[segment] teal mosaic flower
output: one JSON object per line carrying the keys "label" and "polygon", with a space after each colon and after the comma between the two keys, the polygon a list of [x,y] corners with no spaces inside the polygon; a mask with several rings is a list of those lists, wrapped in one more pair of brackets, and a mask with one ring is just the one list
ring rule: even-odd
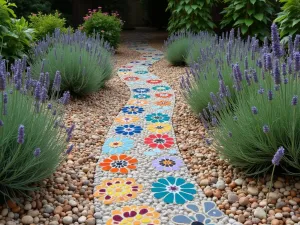
{"label": "teal mosaic flower", "polygon": [[151,96],[147,94],[137,94],[133,96],[133,98],[140,99],[149,99]]}
{"label": "teal mosaic flower", "polygon": [[151,190],[154,194],[154,197],[158,199],[164,199],[162,200],[166,203],[173,204],[183,204],[194,199],[194,195],[196,194],[196,190],[194,184],[186,182],[186,180],[182,178],[178,178],[170,176],[170,177],[158,179],[158,181],[152,184]]}
{"label": "teal mosaic flower", "polygon": [[170,118],[167,114],[157,113],[154,113],[146,115],[146,121],[154,123],[161,122],[165,122],[170,120]]}
{"label": "teal mosaic flower", "polygon": [[156,86],[152,88],[153,90],[158,91],[166,91],[172,89],[168,86],[164,86],[160,85],[161,86]]}

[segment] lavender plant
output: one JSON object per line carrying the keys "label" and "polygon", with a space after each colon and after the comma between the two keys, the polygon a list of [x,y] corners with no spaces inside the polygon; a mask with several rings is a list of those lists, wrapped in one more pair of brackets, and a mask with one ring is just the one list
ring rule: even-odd
{"label": "lavender plant", "polygon": [[[181,84],[183,95],[193,111],[197,114],[207,107],[208,102],[212,100],[215,102],[219,97],[219,93],[225,96],[231,96],[232,100],[235,101],[235,94],[233,91],[234,88],[240,88],[240,83],[247,83],[250,75],[251,77],[253,71],[249,69],[258,66],[257,56],[259,55],[261,50],[258,45],[258,39],[249,37],[246,42],[241,39],[239,34],[235,37],[233,29],[230,33],[224,34],[220,37],[210,35],[206,33],[201,33],[197,35],[191,48],[189,59],[190,68],[187,72],[187,76],[182,77]],[[244,70],[247,70],[247,75],[243,76]],[[211,107],[217,107],[214,103]],[[218,93],[221,87],[222,92]],[[231,78],[235,76],[235,80]]]}
{"label": "lavender plant", "polygon": [[112,77],[112,63],[111,56],[113,51],[107,42],[106,42],[98,35],[94,37],[89,37],[84,33],[77,31],[73,33],[62,34],[58,28],[53,35],[46,38],[35,46],[33,50],[32,59],[30,63],[32,68],[33,73],[36,77],[41,73],[48,71],[50,75],[50,84],[54,82],[54,77],[56,70],[61,71],[61,91],[69,90],[73,95],[82,96],[96,92],[104,86],[105,82]]}
{"label": "lavender plant", "polygon": [[[52,88],[49,84],[49,79],[50,75],[48,73],[42,74],[38,80],[32,79],[31,69],[26,67],[26,59],[16,61],[11,67],[11,72],[7,71],[5,59],[0,61],[0,147],[0,200],[12,199],[17,195],[21,193],[25,194],[30,190],[34,190],[38,187],[38,183],[52,174],[66,154],[64,152],[72,135],[74,124],[69,129],[63,124],[64,109],[64,105],[68,103],[70,96],[68,92],[64,93],[62,98],[58,99],[48,96],[49,91],[53,93],[51,96],[55,96],[59,87],[58,81]],[[59,72],[56,73],[57,80],[59,80]]]}
{"label": "lavender plant", "polygon": [[[276,166],[286,172],[295,175],[300,175],[300,134],[298,131],[300,128],[300,117],[298,99],[300,95],[299,83],[300,71],[300,56],[298,40],[296,38],[294,44],[290,39],[289,49],[285,52],[280,44],[279,34],[276,25],[271,26],[272,42],[271,46],[265,45],[258,60],[257,67],[251,67],[243,73],[243,77],[248,76],[246,83],[237,83],[236,75],[231,78],[236,84],[234,91],[235,100],[230,96],[226,96],[215,100],[215,103],[209,102],[219,107],[211,110],[209,114],[204,111],[200,114],[203,122],[207,129],[217,127],[217,129],[213,129],[214,144],[218,152],[233,165],[242,169],[249,174],[259,174],[267,172]],[[285,149],[285,154],[275,154],[278,149]],[[279,158],[282,160],[279,166],[279,162]]]}

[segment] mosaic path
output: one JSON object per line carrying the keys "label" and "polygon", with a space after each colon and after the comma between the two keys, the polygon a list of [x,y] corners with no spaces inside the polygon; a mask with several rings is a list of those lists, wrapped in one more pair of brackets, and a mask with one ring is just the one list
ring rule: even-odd
{"label": "mosaic path", "polygon": [[141,53],[141,58],[121,67],[117,72],[121,80],[127,84],[131,91],[131,96],[127,104],[115,119],[114,123],[108,132],[96,170],[94,195],[97,224],[102,225],[170,225],[181,224],[200,225],[227,224],[228,220],[216,206],[214,202],[205,200],[205,196],[196,183],[190,176],[187,168],[184,164],[177,146],[171,120],[176,95],[169,85],[158,77],[148,71],[148,67],[163,58],[163,53],[152,48],[142,41],[136,41],[132,43],[128,43],[129,47]]}

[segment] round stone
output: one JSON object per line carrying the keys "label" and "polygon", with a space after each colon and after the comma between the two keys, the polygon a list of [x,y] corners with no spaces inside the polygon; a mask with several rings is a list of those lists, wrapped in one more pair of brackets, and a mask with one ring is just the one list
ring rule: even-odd
{"label": "round stone", "polygon": [[73,218],[71,216],[67,216],[63,218],[63,223],[66,224],[72,224],[73,220]]}
{"label": "round stone", "polygon": [[33,223],[33,218],[34,217],[27,215],[23,217],[22,218],[21,220],[23,224],[29,224]]}

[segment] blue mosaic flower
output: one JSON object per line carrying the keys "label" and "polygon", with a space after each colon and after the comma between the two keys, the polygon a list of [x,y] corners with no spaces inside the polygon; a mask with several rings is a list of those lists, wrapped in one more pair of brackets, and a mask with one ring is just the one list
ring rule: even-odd
{"label": "blue mosaic flower", "polygon": [[144,112],[144,109],[142,107],[134,106],[127,106],[122,108],[122,112],[128,114],[132,114],[136,115],[134,114],[139,114]]}
{"label": "blue mosaic flower", "polygon": [[140,99],[148,99],[152,96],[145,94],[136,94],[138,95],[134,95],[133,98]]}
{"label": "blue mosaic flower", "polygon": [[151,66],[152,64],[153,63],[146,62],[140,65],[147,66]]}
{"label": "blue mosaic flower", "polygon": [[150,91],[150,89],[148,88],[137,88],[132,90],[135,92],[138,93],[146,93]]}
{"label": "blue mosaic flower", "polygon": [[146,74],[150,72],[143,70],[138,70],[140,71],[136,71],[135,74]]}
{"label": "blue mosaic flower", "polygon": [[154,113],[146,115],[146,121],[148,121],[154,123],[161,122],[165,122],[170,120],[170,118],[167,114],[157,113]]}
{"label": "blue mosaic flower", "polygon": [[178,153],[178,151],[176,149],[164,150],[163,151],[159,149],[155,149],[151,151],[146,151],[142,152],[145,154],[143,155],[149,156],[153,156],[165,154],[167,153],[173,155]]}
{"label": "blue mosaic flower", "polygon": [[137,126],[132,124],[130,125],[125,125],[116,127],[115,131],[116,131],[117,134],[128,135],[132,136],[132,135],[141,133],[141,131],[144,130],[140,127],[142,126]]}
{"label": "blue mosaic flower", "polygon": [[156,86],[152,88],[153,90],[158,91],[166,91],[172,89],[168,86]]}
{"label": "blue mosaic flower", "polygon": [[163,199],[164,203],[183,204],[194,199],[194,195],[196,194],[196,190],[194,184],[186,182],[186,180],[182,178],[178,178],[170,176],[170,177],[158,179],[158,181],[152,184],[151,190],[154,194],[154,197],[158,199]]}
{"label": "blue mosaic flower", "polygon": [[212,219],[213,218],[217,219],[223,217],[223,212],[218,209],[216,209],[216,205],[214,202],[210,201],[202,201],[202,206],[204,213],[201,213],[200,207],[198,205],[194,204],[189,204],[185,205],[186,209],[195,213],[193,216],[187,216],[183,214],[181,214],[177,215],[172,218],[172,221],[177,224],[181,224],[198,225],[196,224],[203,225],[215,225],[215,224]]}
{"label": "blue mosaic flower", "polygon": [[130,70],[132,69],[122,68],[118,70],[121,72],[127,72],[132,71]]}
{"label": "blue mosaic flower", "polygon": [[155,58],[152,58],[152,60],[156,60],[157,61],[161,59],[162,58],[157,57],[153,57]]}
{"label": "blue mosaic flower", "polygon": [[134,147],[134,142],[132,139],[121,137],[115,137],[113,138],[108,138],[105,142],[102,148],[102,152],[106,154],[121,154],[125,152],[125,151],[129,151],[130,149]]}

